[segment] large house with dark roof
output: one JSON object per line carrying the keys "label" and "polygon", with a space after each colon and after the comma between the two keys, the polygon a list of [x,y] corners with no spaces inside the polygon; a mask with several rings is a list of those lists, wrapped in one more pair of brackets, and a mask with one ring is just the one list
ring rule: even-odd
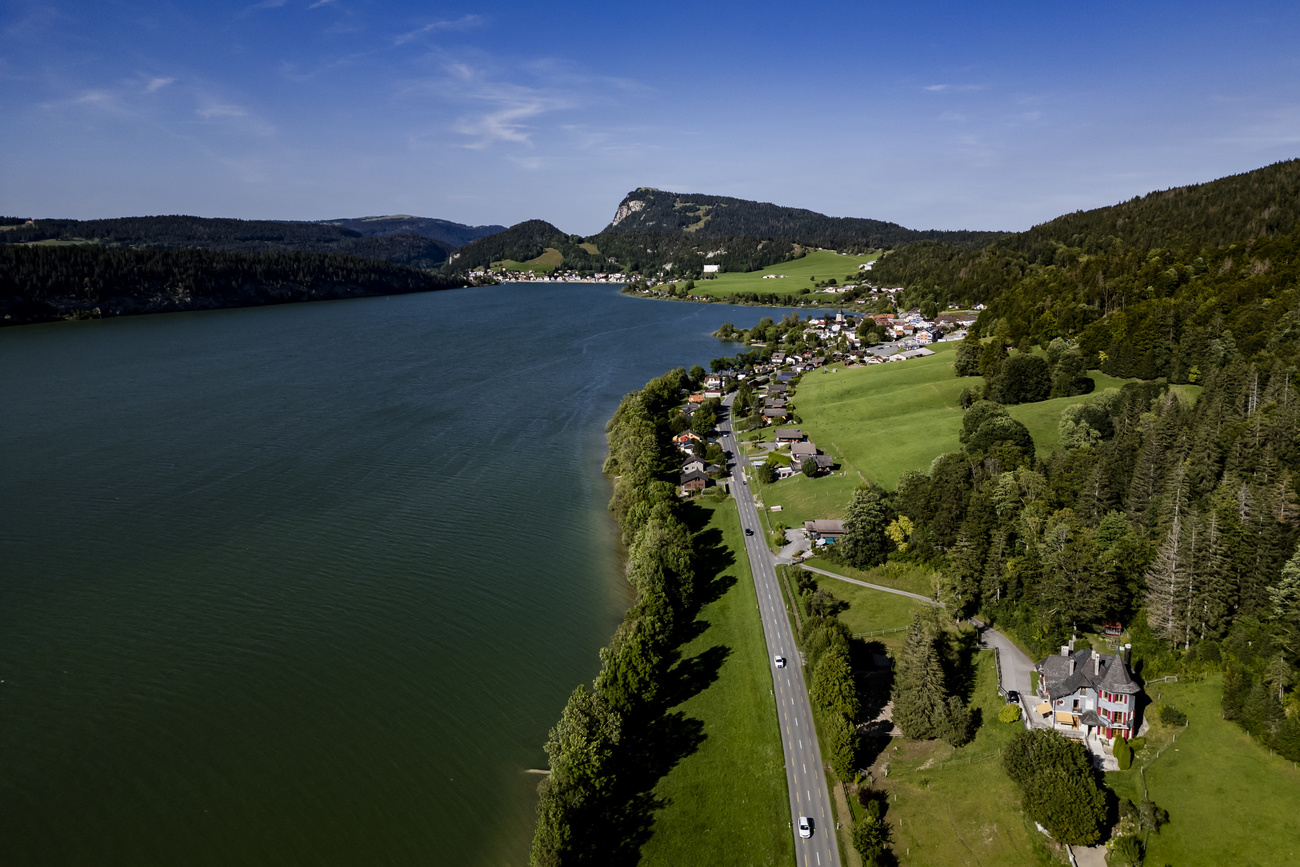
{"label": "large house with dark roof", "polygon": [[1136,703],[1142,690],[1133,678],[1121,654],[1105,655],[1089,648],[1072,653],[1073,639],[1070,644],[1062,647],[1060,653],[1048,657],[1038,664],[1040,702],[1036,708],[1041,717],[1051,717],[1052,728],[1068,733],[1075,733],[1084,737],[1094,736],[1112,741],[1119,735],[1131,740],[1137,733]]}

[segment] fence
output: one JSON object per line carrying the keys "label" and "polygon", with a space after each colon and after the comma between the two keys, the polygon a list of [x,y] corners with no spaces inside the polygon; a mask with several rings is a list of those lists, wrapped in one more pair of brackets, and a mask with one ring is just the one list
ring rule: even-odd
{"label": "fence", "polygon": [[955,758],[944,762],[927,766],[923,764],[915,767],[908,767],[896,768],[900,770],[904,770],[910,773],[920,773],[930,771],[935,771],[958,765],[969,765],[975,762],[983,761],[999,757],[1003,750],[999,748],[996,752]]}
{"label": "fence", "polygon": [[851,637],[855,639],[868,638],[907,631],[910,628],[907,626],[893,628],[860,633],[852,633]]}

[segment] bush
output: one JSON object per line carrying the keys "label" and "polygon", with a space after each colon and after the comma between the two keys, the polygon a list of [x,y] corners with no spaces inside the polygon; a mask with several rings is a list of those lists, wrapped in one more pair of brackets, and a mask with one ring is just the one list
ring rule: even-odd
{"label": "bush", "polygon": [[1117,761],[1120,770],[1127,770],[1131,767],[1132,759],[1132,752],[1126,739],[1122,736],[1116,738],[1113,750],[1114,755]]}
{"label": "bush", "polygon": [[1174,726],[1185,726],[1187,723],[1187,717],[1185,713],[1172,706],[1162,703],[1158,717],[1163,724]]}
{"label": "bush", "polygon": [[1021,718],[1021,709],[1019,705],[1009,703],[1004,706],[998,715],[998,719],[1004,723],[1013,723],[1018,722]]}
{"label": "bush", "polygon": [[957,748],[964,746],[974,738],[976,727],[976,721],[970,709],[959,696],[949,696],[945,716],[941,729],[941,735],[952,747]]}
{"label": "bush", "polygon": [[1144,857],[1141,844],[1138,838],[1133,836],[1124,836],[1116,839],[1111,852],[1107,859],[1107,863],[1113,867],[1140,867]]}
{"label": "bush", "polygon": [[1132,754],[1135,756],[1145,747],[1145,738],[1139,737],[1131,740],[1127,743]]}

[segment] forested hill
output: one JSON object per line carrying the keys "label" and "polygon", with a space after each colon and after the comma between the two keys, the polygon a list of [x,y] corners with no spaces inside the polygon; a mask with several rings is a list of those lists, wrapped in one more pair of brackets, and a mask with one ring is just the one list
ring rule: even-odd
{"label": "forested hill", "polygon": [[423,292],[465,285],[461,281],[400,265],[349,256],[297,253],[230,253],[205,250],[134,250],[72,245],[1,245],[0,250],[0,325],[15,325],[69,318],[93,318],[144,313],[254,306],[302,301]]}
{"label": "forested hill", "polygon": [[1207,183],[1158,192],[1109,207],[1064,216],[973,251],[942,243],[913,244],[888,254],[875,267],[872,277],[883,285],[906,286],[905,303],[987,303],[979,325],[986,335],[999,328],[1008,341],[1045,344],[1057,336],[1078,342],[1086,364],[1117,376],[1191,381],[1237,357],[1292,365],[1300,363],[1300,159]]}
{"label": "forested hill", "polygon": [[354,218],[341,218],[319,222],[325,224],[338,226],[355,231],[365,236],[411,234],[439,241],[452,248],[458,248],[470,242],[505,230],[506,226],[496,225],[471,226],[446,220],[405,215],[391,215]]}
{"label": "forested hill", "polygon": [[847,252],[863,252],[923,240],[939,240],[960,245],[975,245],[999,237],[1000,233],[971,231],[911,230],[897,224],[873,219],[830,217],[812,211],[728,197],[668,192],[649,188],[639,188],[626,196],[620,204],[613,220],[601,235],[625,232],[689,234],[699,238],[748,237],[762,239],[782,239],[806,246],[830,248]]}
{"label": "forested hill", "polygon": [[110,248],[159,249],[199,249],[226,252],[258,253],[291,252],[351,255],[429,269],[442,266],[454,245],[412,232],[401,234],[365,233],[339,224],[287,221],[261,221],[183,216],[146,216],[83,221],[54,219],[29,222],[10,220],[0,236],[0,242],[15,244],[45,242],[88,244]]}
{"label": "forested hill", "polygon": [[566,234],[551,224],[541,220],[531,220],[516,225],[503,232],[471,242],[453,253],[444,269],[447,273],[462,274],[503,262],[527,263],[553,251],[551,264],[563,270],[582,274],[601,273],[632,274],[650,272],[665,275],[699,275],[705,262],[719,264],[724,271],[751,271],[803,255],[801,249],[791,242],[746,238],[701,239],[690,235],[632,232],[599,235],[584,239],[580,236]]}

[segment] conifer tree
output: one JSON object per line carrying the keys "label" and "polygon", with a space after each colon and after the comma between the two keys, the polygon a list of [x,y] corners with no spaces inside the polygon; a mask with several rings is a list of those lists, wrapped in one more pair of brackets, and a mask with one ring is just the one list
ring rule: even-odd
{"label": "conifer tree", "polygon": [[917,611],[913,616],[906,641],[898,660],[892,693],[894,722],[906,736],[915,739],[931,739],[942,735],[947,715],[947,692],[944,682],[944,674],[938,647],[940,627],[933,611]]}
{"label": "conifer tree", "polygon": [[1156,633],[1173,642],[1185,637],[1185,613],[1187,578],[1186,543],[1183,522],[1184,500],[1180,469],[1174,493],[1172,522],[1155,560],[1146,575],[1148,590],[1146,600],[1149,624]]}
{"label": "conifer tree", "polygon": [[874,488],[864,487],[856,491],[848,509],[844,525],[844,535],[837,541],[837,547],[847,563],[858,568],[869,568],[884,562],[891,546],[885,534],[888,522],[888,516],[880,494]]}

